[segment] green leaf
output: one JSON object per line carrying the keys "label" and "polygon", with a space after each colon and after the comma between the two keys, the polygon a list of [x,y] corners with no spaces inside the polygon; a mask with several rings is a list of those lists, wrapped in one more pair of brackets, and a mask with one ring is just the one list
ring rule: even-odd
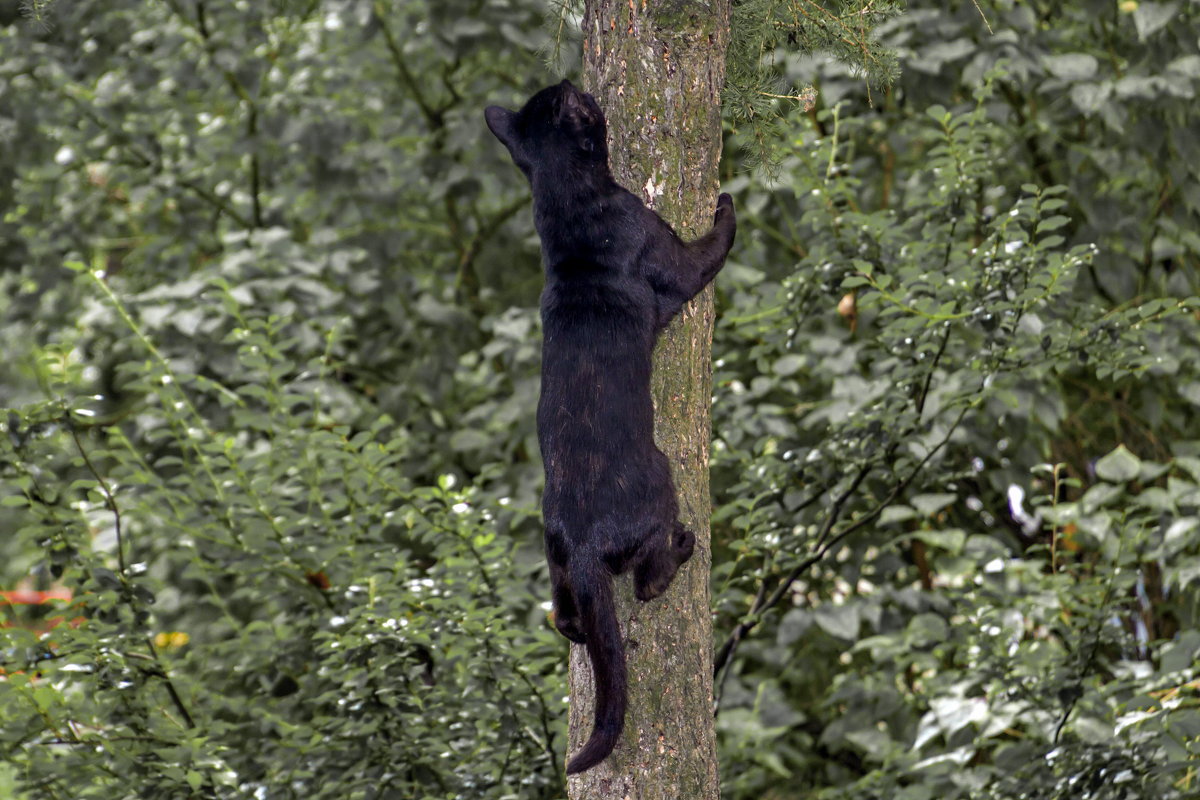
{"label": "green leaf", "polygon": [[966,539],[966,534],[963,530],[955,529],[919,531],[911,535],[912,539],[922,541],[931,546],[940,548],[952,554],[958,555],[962,552]]}
{"label": "green leaf", "polygon": [[1194,79],[1200,78],[1200,55],[1196,55],[1192,54],[1179,57],[1168,64],[1166,70],[1171,73]]}
{"label": "green leaf", "polygon": [[1042,233],[1059,229],[1066,225],[1070,222],[1070,218],[1063,215],[1055,215],[1042,220],[1038,223],[1036,233]]}
{"label": "green leaf", "polygon": [[44,712],[50,710],[60,701],[62,697],[59,691],[53,687],[48,685],[39,685],[34,688],[31,694],[33,700],[40,710]]}
{"label": "green leaf", "polygon": [[949,626],[945,619],[936,614],[928,613],[919,613],[912,618],[907,627],[905,633],[906,644],[911,647],[920,648],[932,647],[945,642],[950,632]]}
{"label": "green leaf", "polygon": [[777,641],[780,646],[788,647],[798,641],[808,630],[812,625],[814,620],[812,612],[804,608],[792,608],[785,613],[780,621],[777,636]]}
{"label": "green leaf", "polygon": [[911,507],[904,505],[892,505],[884,508],[880,515],[879,522],[880,525],[886,525],[915,518],[917,514],[916,510]]}
{"label": "green leaf", "polygon": [[860,616],[857,605],[839,605],[825,604],[818,607],[813,613],[814,620],[818,626],[832,636],[849,641],[853,641],[857,638],[860,626]]}
{"label": "green leaf", "polygon": [[1175,640],[1165,645],[1162,651],[1160,665],[1161,673],[1168,673],[1194,669],[1197,658],[1200,654],[1200,631],[1194,630],[1185,630],[1179,634]]}
{"label": "green leaf", "polygon": [[957,500],[957,494],[951,493],[931,493],[914,496],[910,501],[913,507],[924,516],[932,516]]}
{"label": "green leaf", "polygon": [[492,442],[492,438],[482,431],[469,428],[453,432],[450,437],[449,442],[450,448],[456,452],[466,452],[486,449]]}
{"label": "green leaf", "polygon": [[1123,487],[1109,483],[1098,483],[1089,488],[1079,502],[1083,513],[1092,513],[1101,507],[1124,495]]}
{"label": "green leaf", "polygon": [[1123,446],[1122,444],[1096,462],[1095,469],[1097,476],[1106,481],[1117,483],[1129,481],[1137,477],[1141,466],[1141,461]]}
{"label": "green leaf", "polygon": [[1090,115],[1101,109],[1112,93],[1112,88],[1109,84],[1079,83],[1072,86],[1070,92],[1072,102],[1080,112]]}
{"label": "green leaf", "polygon": [[1094,56],[1084,53],[1071,53],[1062,55],[1049,55],[1043,58],[1043,62],[1048,71],[1056,77],[1064,80],[1073,81],[1085,80],[1093,77],[1097,71],[1098,61]]}
{"label": "green leaf", "polygon": [[106,568],[99,567],[92,569],[92,577],[103,589],[115,589],[121,587],[121,579],[111,570]]}
{"label": "green leaf", "polygon": [[1072,728],[1082,741],[1098,744],[1110,743],[1113,739],[1113,726],[1111,722],[1088,715],[1080,715],[1073,723]]}
{"label": "green leaf", "polygon": [[774,373],[782,377],[786,377],[794,374],[800,370],[804,363],[804,357],[798,354],[786,354],[774,362],[773,369]]}
{"label": "green leaf", "polygon": [[1178,11],[1178,2],[1166,3],[1148,2],[1145,0],[1141,0],[1134,11],[1133,16],[1135,25],[1139,39],[1144,40],[1160,30],[1168,24]]}

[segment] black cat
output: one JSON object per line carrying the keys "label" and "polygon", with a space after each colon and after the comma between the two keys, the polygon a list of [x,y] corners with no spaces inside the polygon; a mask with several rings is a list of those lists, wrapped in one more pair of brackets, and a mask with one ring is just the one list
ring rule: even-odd
{"label": "black cat", "polygon": [[544,521],[556,627],[569,640],[586,645],[596,680],[595,724],[591,737],[567,767],[568,774],[585,771],[610,755],[622,731],[627,699],[625,655],[613,602],[612,576],[633,568],[636,597],[646,602],[665,591],[680,565],[692,555],[695,536],[678,521],[678,505],[667,458],[654,444],[650,383],[652,352],[658,333],[719,271],[734,240],[736,223],[730,196],[719,196],[713,230],[698,240],[686,245],[659,216],[614,181],[609,170],[605,120],[596,100],[565,81],[536,93],[518,113],[494,106],[486,109],[486,122],[530,181],[547,278],[541,301],[544,336],[541,395],[537,412],[538,434],[545,468]]}

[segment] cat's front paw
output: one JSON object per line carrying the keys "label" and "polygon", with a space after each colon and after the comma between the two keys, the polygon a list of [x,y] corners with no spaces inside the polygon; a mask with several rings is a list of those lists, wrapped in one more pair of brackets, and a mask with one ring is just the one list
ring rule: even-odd
{"label": "cat's front paw", "polygon": [[731,196],[725,192],[719,196],[714,219],[714,228],[723,232],[727,242],[726,246],[727,250],[731,247],[736,233],[737,224]]}
{"label": "cat's front paw", "polygon": [[733,214],[733,205],[731,196],[727,193],[721,193],[718,198],[715,216],[716,219],[720,219],[723,213]]}
{"label": "cat's front paw", "polygon": [[695,536],[693,532],[679,524],[672,536],[671,544],[674,551],[677,563],[682,564],[689,560],[693,554],[695,546]]}

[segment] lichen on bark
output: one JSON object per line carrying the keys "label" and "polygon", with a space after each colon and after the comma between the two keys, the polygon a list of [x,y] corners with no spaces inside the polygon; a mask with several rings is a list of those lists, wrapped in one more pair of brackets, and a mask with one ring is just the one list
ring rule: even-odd
{"label": "lichen on bark", "polygon": [[[697,534],[697,549],[664,596],[645,604],[635,600],[628,574],[617,580],[617,608],[625,636],[630,684],[630,701],[622,740],[609,760],[567,782],[570,800],[717,800],[719,789],[712,710],[712,665],[709,584],[710,555],[708,458],[710,434],[712,290],[710,286],[688,305],[662,336],[656,351],[653,384],[656,441],[672,463],[683,521]],[[717,170],[721,145],[720,103],[730,14],[729,0],[588,0],[584,16],[584,84],[606,112],[614,177],[662,215],[684,239],[696,238],[711,227],[718,189]],[[590,664],[583,648],[572,646],[569,749],[575,751],[590,734],[594,693]]]}

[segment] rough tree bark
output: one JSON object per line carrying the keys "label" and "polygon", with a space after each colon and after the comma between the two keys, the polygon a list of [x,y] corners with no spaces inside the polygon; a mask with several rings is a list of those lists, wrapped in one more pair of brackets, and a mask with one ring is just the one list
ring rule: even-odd
{"label": "rough tree bark", "polygon": [[[712,286],[690,303],[664,333],[656,351],[653,390],[656,413],[656,440],[673,465],[683,521],[697,534],[697,549],[665,595],[645,605],[634,599],[628,574],[617,581],[617,608],[626,642],[631,696],[622,740],[609,760],[567,782],[570,800],[717,800],[719,790],[712,709],[712,643],[709,584],[711,507],[708,472],[710,434]],[[717,167],[721,148],[720,102],[729,32],[730,0],[587,0],[584,18],[584,85],[605,110],[614,177],[660,213],[686,241],[711,228],[718,187]],[[590,733],[595,689],[585,648],[572,646],[569,748],[574,753]]]}

